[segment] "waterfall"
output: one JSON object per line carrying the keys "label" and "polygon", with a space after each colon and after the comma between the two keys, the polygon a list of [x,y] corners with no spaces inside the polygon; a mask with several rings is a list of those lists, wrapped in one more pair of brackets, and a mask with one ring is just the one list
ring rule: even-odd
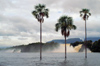
{"label": "waterfall", "polygon": [[[75,47],[70,46],[70,44],[66,44],[67,48],[67,52],[84,52],[84,46],[81,44]],[[60,52],[58,53],[62,52],[65,52],[65,44],[60,44],[60,46],[56,49],[51,52]],[[92,52],[89,50],[88,48],[88,52]]]}

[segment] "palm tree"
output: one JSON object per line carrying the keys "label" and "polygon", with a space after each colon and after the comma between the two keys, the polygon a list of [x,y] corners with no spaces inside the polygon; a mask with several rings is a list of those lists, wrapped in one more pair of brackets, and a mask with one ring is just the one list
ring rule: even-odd
{"label": "palm tree", "polygon": [[80,11],[80,17],[82,17],[85,22],[85,58],[87,58],[87,50],[86,46],[87,42],[87,30],[86,25],[86,21],[89,17],[90,15],[91,17],[91,12],[90,14],[89,9],[82,9],[82,11]]}
{"label": "palm tree", "polygon": [[47,9],[46,9],[45,5],[39,4],[35,6],[35,9],[32,13],[35,17],[40,23],[40,60],[42,60],[42,23],[44,22],[44,18],[42,17],[47,17],[48,19],[48,14],[49,10]]}
{"label": "palm tree", "polygon": [[63,16],[59,18],[58,23],[56,23],[55,27],[56,29],[54,30],[59,31],[57,30],[61,29],[61,34],[64,36],[65,40],[65,60],[67,58],[66,55],[66,36],[67,38],[70,34],[70,30],[72,29],[76,29],[76,27],[77,26],[73,25],[73,21],[72,17],[64,16]]}

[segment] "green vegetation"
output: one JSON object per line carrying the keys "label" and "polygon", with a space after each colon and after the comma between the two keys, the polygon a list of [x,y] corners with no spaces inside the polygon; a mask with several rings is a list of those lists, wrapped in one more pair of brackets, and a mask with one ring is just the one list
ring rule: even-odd
{"label": "green vegetation", "polygon": [[70,46],[74,46],[73,47],[77,46],[81,44],[84,44],[84,42],[80,42],[76,41],[76,42],[70,44]]}
{"label": "green vegetation", "polygon": [[23,52],[39,52],[41,50],[39,48],[40,44],[41,44],[43,48],[41,49],[44,51],[51,51],[59,47],[59,44],[54,42],[46,43],[42,43],[42,44],[38,42],[34,43],[30,43],[27,45],[21,45],[15,46],[8,48],[5,49],[16,49],[14,50],[20,49],[22,53]]}
{"label": "green vegetation", "polygon": [[[89,49],[90,49],[91,52],[100,52],[100,38],[98,41],[92,42],[91,40],[87,41],[86,47]],[[79,44],[84,44],[86,42],[74,42],[76,43],[71,43],[71,46],[75,47],[76,46],[81,45]]]}
{"label": "green vegetation", "polygon": [[10,48],[22,49],[21,48],[27,45],[20,45],[11,47]]}
{"label": "green vegetation", "polygon": [[96,40],[91,47],[91,51],[94,52],[100,52],[100,38],[97,42]]}

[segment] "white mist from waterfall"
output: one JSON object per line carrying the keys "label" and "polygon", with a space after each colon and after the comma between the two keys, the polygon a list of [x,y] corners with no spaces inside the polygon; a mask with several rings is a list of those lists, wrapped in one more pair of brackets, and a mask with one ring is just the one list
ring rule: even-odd
{"label": "white mist from waterfall", "polygon": [[1,50],[0,52],[3,52],[12,53],[16,52],[14,53],[20,53],[21,51],[21,49],[4,49],[6,50]]}
{"label": "white mist from waterfall", "polygon": [[[80,49],[84,49],[85,48],[81,46],[83,45],[81,44],[75,47],[71,46],[69,45],[71,44],[66,44],[67,50],[67,52],[79,52]],[[65,44],[60,44],[60,46],[56,49],[51,52],[56,52],[60,53],[65,52]],[[87,48],[88,52],[92,52],[88,49]],[[85,50],[82,51],[85,52]]]}

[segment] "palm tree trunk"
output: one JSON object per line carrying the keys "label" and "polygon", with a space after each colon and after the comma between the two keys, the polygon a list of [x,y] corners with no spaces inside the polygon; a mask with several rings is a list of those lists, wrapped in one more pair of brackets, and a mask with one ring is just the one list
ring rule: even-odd
{"label": "palm tree trunk", "polygon": [[67,57],[66,56],[66,35],[65,38],[65,61]]}
{"label": "palm tree trunk", "polygon": [[86,47],[87,43],[87,32],[86,23],[86,19],[85,22],[85,58],[87,58],[87,45]]}
{"label": "palm tree trunk", "polygon": [[42,22],[40,22],[40,60],[42,60]]}

